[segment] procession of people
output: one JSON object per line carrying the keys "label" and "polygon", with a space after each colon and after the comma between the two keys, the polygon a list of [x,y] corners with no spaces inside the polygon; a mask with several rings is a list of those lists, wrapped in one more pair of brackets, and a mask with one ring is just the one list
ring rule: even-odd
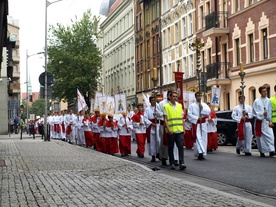
{"label": "procession of people", "polygon": [[[151,157],[151,162],[156,162],[160,160],[162,165],[166,166],[168,160],[171,169],[174,170],[178,165],[180,170],[186,169],[184,158],[184,149],[189,150],[193,149],[195,157],[199,160],[206,160],[207,152],[209,153],[218,148],[218,141],[216,125],[217,123],[217,118],[213,108],[209,102],[205,103],[201,100],[202,94],[198,92],[194,92],[194,100],[186,109],[178,101],[177,91],[167,91],[167,97],[158,103],[155,96],[150,96],[148,100],[148,104],[140,103],[133,107],[124,105],[120,96],[120,113],[107,113],[103,110],[106,106],[104,102],[100,102],[90,111],[83,109],[76,114],[73,113],[73,110],[57,112],[48,115],[47,122],[50,138],[65,141],[71,144],[75,144],[87,147],[91,147],[100,152],[112,155],[120,153],[122,157],[130,155],[135,152],[131,152],[131,142],[136,142],[137,148],[136,153],[139,158],[143,158],[147,148],[148,155]],[[276,103],[275,98],[267,99],[267,88],[263,86],[259,88],[260,97],[254,101],[253,108],[245,103],[245,95],[238,96],[239,104],[233,109],[232,118],[237,124],[238,131],[236,149],[237,154],[243,153],[247,156],[251,156],[251,145],[253,132],[256,138],[258,148],[261,157],[265,157],[267,152],[270,157],[275,156],[275,140],[274,136]],[[42,114],[40,119],[36,120],[37,132],[44,135],[44,117]],[[254,131],[252,131],[251,119],[255,118]],[[113,108],[108,106],[110,111]],[[276,85],[274,89],[276,93]]]}

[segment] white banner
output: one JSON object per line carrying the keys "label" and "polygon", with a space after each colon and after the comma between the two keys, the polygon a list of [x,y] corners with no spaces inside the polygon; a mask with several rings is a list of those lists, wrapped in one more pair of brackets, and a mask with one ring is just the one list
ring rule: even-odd
{"label": "white banner", "polygon": [[195,94],[195,92],[191,91],[184,91],[183,93],[183,97],[184,107],[185,109],[189,108],[190,105],[196,101]]}
{"label": "white banner", "polygon": [[144,94],[142,91],[143,97],[143,101],[144,109],[148,108],[150,106],[149,97],[151,97],[147,94]]}
{"label": "white banner", "polygon": [[108,115],[109,114],[115,114],[115,100],[113,96],[107,96],[107,103],[106,107]]}
{"label": "white banner", "polygon": [[84,98],[78,89],[77,90],[78,104],[78,112],[84,109],[87,105]]}
{"label": "white banner", "polygon": [[106,95],[105,94],[101,92],[96,91],[95,94],[94,102],[94,106],[93,109],[96,108],[100,108],[100,106],[99,106],[101,102],[98,101],[98,97],[102,97]]}
{"label": "white banner", "polygon": [[99,108],[101,114],[102,113],[108,113],[107,110],[107,106],[106,108],[107,104],[107,96],[99,96],[98,95],[97,100],[98,107],[94,107],[97,108]]}
{"label": "white banner", "polygon": [[219,88],[212,87],[211,90],[212,88],[212,92],[211,105],[214,106],[219,106],[220,100],[221,89]]}
{"label": "white banner", "polygon": [[116,115],[118,113],[126,112],[126,95],[124,94],[115,94],[114,98],[115,98],[115,111]]}

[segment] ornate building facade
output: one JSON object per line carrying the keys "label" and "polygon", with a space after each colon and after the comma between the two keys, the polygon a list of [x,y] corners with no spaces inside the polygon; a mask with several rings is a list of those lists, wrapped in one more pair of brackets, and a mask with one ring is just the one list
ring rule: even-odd
{"label": "ornate building facade", "polygon": [[127,104],[130,104],[136,101],[135,99],[136,85],[135,63],[134,38],[134,1],[127,1],[117,0],[110,8],[107,16],[105,20],[101,23],[100,28],[102,34],[102,38],[99,42],[99,46],[102,52],[103,58],[103,66],[102,83],[104,90],[103,92],[106,94],[124,93],[127,97]]}

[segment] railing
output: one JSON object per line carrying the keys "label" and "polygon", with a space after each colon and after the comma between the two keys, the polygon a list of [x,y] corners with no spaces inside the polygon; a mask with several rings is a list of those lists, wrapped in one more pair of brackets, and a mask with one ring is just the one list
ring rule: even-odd
{"label": "railing", "polygon": [[210,15],[205,16],[205,23],[206,27],[205,29],[207,30],[213,28],[226,28],[227,26],[227,12],[223,11],[217,11],[219,12],[215,12],[208,14]]}
{"label": "railing", "polygon": [[207,77],[208,81],[210,79],[217,78],[224,79],[229,78],[229,76],[228,63],[226,62],[216,62],[218,63],[213,63],[206,66],[207,73]]}

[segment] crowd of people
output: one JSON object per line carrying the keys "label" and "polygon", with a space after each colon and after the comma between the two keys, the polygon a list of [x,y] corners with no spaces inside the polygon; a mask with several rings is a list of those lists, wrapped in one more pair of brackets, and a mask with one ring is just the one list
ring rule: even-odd
{"label": "crowd of people", "polygon": [[[136,155],[140,158],[144,158],[146,144],[148,148],[148,153],[151,158],[151,162],[161,161],[163,166],[168,165],[168,163],[173,171],[178,165],[180,170],[184,170],[186,167],[184,160],[184,147],[188,150],[194,149],[194,156],[199,160],[204,160],[209,152],[218,149],[217,127],[217,117],[210,103],[205,103],[201,101],[201,95],[198,91],[195,94],[196,101],[184,110],[181,104],[177,102],[177,92],[169,90],[167,93],[167,98],[158,103],[153,96],[149,98],[150,105],[146,107],[142,104],[138,104],[132,111],[130,106],[127,107],[127,111],[120,114],[112,114],[100,113],[99,108],[94,108],[93,113],[81,111],[75,115],[71,109],[68,114],[63,111],[48,116],[47,120],[49,127],[49,133],[51,138],[66,141],[71,144],[75,144],[82,145],[86,147],[92,147],[100,152],[112,155],[120,153],[122,157],[132,154],[131,149],[131,141],[135,141],[137,145]],[[232,113],[232,118],[238,123],[238,138],[236,148],[238,154],[243,153],[247,156],[251,156],[251,149],[252,133],[255,133],[257,144],[261,157],[265,157],[265,153],[269,153],[270,157],[275,155],[275,141],[274,137],[276,124],[276,96],[271,99],[267,98],[267,88],[263,86],[258,89],[262,97],[256,99],[252,107],[248,105],[244,104],[245,98],[243,95],[239,96],[239,104],[234,109]],[[44,117],[42,116],[37,122],[37,126],[43,126],[44,122]],[[251,120],[255,116],[255,121],[254,132],[252,132]],[[276,85],[274,89],[276,93]]]}

